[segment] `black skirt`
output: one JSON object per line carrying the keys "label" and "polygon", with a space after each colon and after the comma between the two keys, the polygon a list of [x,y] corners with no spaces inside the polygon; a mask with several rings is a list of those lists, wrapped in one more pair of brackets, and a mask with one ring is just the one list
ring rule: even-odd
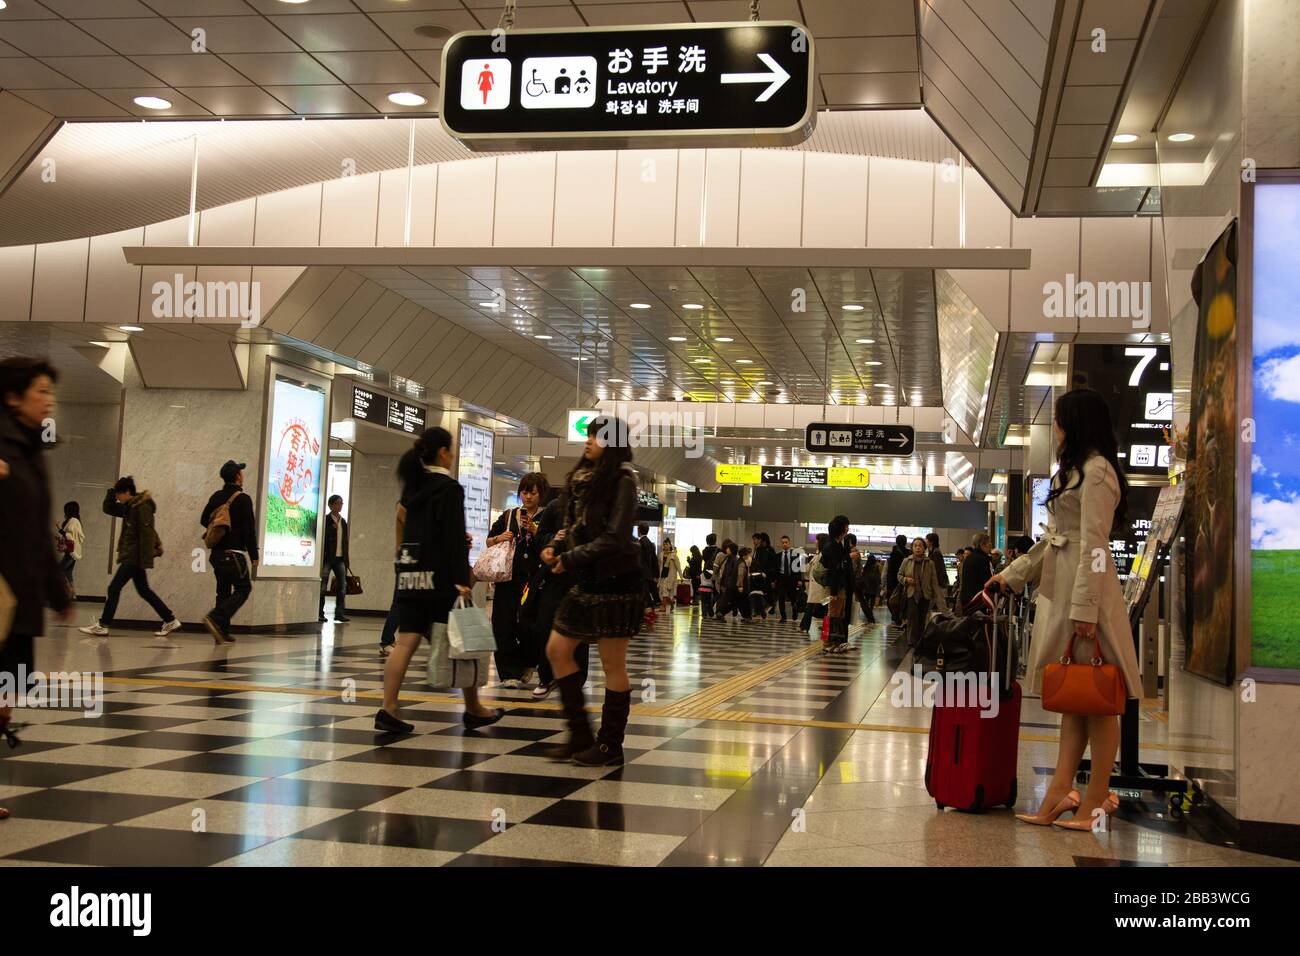
{"label": "black skirt", "polygon": [[636,568],[622,574],[601,578],[586,574],[579,574],[577,584],[568,591],[556,612],[553,627],[560,635],[574,640],[627,639],[639,634],[645,615],[645,585],[641,570]]}

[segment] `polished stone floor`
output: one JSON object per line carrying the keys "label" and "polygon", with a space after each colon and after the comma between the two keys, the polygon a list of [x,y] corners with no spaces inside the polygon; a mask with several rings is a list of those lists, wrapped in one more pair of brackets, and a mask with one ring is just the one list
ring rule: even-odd
{"label": "polished stone floor", "polygon": [[[237,644],[215,649],[205,634],[174,634],[176,648],[155,648],[151,634],[119,630],[106,642],[86,643],[74,629],[59,627],[38,643],[38,666],[47,671],[99,671],[105,675],[103,716],[47,708],[18,711],[22,747],[0,747],[0,801],[14,816],[0,823],[0,865],[771,865],[775,866],[1096,865],[1294,865],[1215,844],[1150,808],[1128,804],[1106,833],[1077,833],[1023,826],[1004,810],[975,815],[937,811],[923,784],[929,710],[897,705],[890,679],[910,662],[886,625],[854,628],[850,655],[829,657],[791,623],[710,623],[682,608],[634,641],[629,653],[634,699],[623,767],[590,769],[548,762],[539,751],[564,731],[557,702],[490,685],[486,695],[508,711],[501,723],[475,732],[462,728],[458,698],[425,687],[423,650],[413,663],[404,692],[404,714],[417,725],[412,735],[380,735],[371,729],[383,672],[376,648],[381,619],[361,616],[312,636],[240,636]],[[1055,719],[1027,700],[1022,715],[1019,775],[1020,808],[1036,806],[1055,758]],[[1163,725],[1157,709],[1144,709],[1144,758],[1163,758]],[[604,686],[594,653],[588,701],[598,712]]]}

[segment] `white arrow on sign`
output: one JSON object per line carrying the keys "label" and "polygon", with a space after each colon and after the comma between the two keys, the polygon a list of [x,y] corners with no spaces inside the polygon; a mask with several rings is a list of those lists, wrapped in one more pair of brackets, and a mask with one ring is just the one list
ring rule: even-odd
{"label": "white arrow on sign", "polygon": [[909,440],[908,440],[906,436],[896,436],[888,439],[889,442],[897,443],[901,446],[907,444]]}
{"label": "white arrow on sign", "polygon": [[769,68],[770,72],[764,73],[730,73],[721,75],[721,83],[726,84],[751,83],[761,83],[770,82],[769,86],[756,98],[755,102],[767,102],[790,78],[790,74],[781,67],[771,55],[759,52],[758,57]]}

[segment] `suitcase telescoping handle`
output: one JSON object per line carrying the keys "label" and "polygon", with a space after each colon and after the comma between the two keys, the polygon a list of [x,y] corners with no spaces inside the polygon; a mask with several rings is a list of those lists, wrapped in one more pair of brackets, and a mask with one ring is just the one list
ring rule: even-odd
{"label": "suitcase telescoping handle", "polygon": [[[1005,599],[995,585],[992,590],[985,588],[980,592],[980,596],[985,598],[990,608],[992,619],[988,634],[990,670],[990,677],[997,672],[997,639],[998,613],[999,608]],[[1003,690],[1010,692],[1012,679],[1011,669],[1011,646],[1010,635],[1008,635],[1005,669],[1003,680]]]}

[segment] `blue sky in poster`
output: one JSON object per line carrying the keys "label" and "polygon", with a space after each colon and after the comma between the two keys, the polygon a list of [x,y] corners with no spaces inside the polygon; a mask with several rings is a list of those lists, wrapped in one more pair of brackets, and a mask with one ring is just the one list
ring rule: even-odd
{"label": "blue sky in poster", "polygon": [[1253,320],[1253,413],[1256,423],[1256,440],[1252,462],[1252,547],[1270,549],[1300,549],[1300,183],[1259,183],[1255,189]]}

